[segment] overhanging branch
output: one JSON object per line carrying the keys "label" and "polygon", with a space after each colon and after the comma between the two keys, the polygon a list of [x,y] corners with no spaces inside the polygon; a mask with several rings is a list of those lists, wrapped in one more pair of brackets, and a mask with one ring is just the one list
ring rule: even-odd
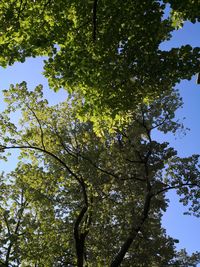
{"label": "overhanging branch", "polygon": [[162,189],[153,194],[153,196],[156,196],[157,195],[173,189],[178,189],[185,186],[192,186],[192,187],[196,186],[200,188],[200,185],[199,185],[195,183],[185,183],[183,184],[182,184],[174,186],[170,186]]}
{"label": "overhanging branch", "polygon": [[16,146],[6,146],[0,145],[0,150],[5,151],[3,150],[20,149],[29,149],[39,151],[44,153],[50,156],[60,163],[69,173],[70,174],[80,183],[80,178],[67,166],[63,160],[62,160],[57,156],[51,152],[45,149],[39,147],[33,146],[29,145],[31,146],[20,145]]}

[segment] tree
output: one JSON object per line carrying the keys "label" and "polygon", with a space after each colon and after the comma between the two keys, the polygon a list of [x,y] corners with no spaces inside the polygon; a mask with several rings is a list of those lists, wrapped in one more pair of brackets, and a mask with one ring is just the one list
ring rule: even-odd
{"label": "tree", "polygon": [[[185,19],[195,22],[199,20],[198,9],[199,4],[189,0],[148,1],[142,0],[133,1],[71,1],[51,0],[43,1],[3,0],[0,4],[0,24],[1,28],[0,43],[1,54],[0,63],[4,67],[17,61],[24,62],[27,57],[46,56],[44,75],[48,78],[50,87],[56,90],[63,87],[69,92],[69,101],[53,107],[48,106],[47,101],[42,99],[42,87],[38,86],[34,92],[28,91],[25,83],[14,86],[4,93],[9,106],[1,115],[1,152],[4,160],[6,151],[21,149],[20,161],[15,171],[10,174],[11,185],[2,177],[2,195],[7,197],[1,203],[2,230],[1,234],[2,250],[1,264],[7,265],[38,266],[120,266],[130,266],[134,261],[134,266],[195,265],[199,260],[199,254],[188,257],[184,251],[177,253],[174,248],[174,240],[166,235],[160,224],[162,213],[168,204],[164,193],[175,188],[183,204],[190,204],[189,213],[199,216],[199,175],[198,154],[181,160],[167,143],[159,143],[152,139],[152,131],[156,129],[165,132],[175,132],[183,126],[174,120],[174,113],[181,103],[174,86],[183,79],[189,79],[199,71],[199,47],[183,46],[166,51],[160,50],[160,43],[170,39],[172,31],[181,26]],[[18,123],[14,123],[10,118],[15,110],[20,110],[23,119]],[[169,3],[172,13],[166,14],[166,7]],[[59,239],[61,244],[54,244]]]}
{"label": "tree", "polygon": [[[0,212],[1,222],[1,243],[0,252],[1,257],[0,261],[2,266],[8,267],[13,260],[16,264],[20,262],[20,254],[21,252],[19,246],[18,248],[19,242],[19,238],[22,233],[22,216],[23,218],[25,208],[27,204],[24,200],[24,192],[22,188],[17,188],[12,185],[9,180],[5,183],[4,179],[4,175],[2,173],[1,178],[1,208]],[[17,265],[12,265],[15,266]]]}
{"label": "tree", "polygon": [[[189,209],[194,215],[199,216],[199,166],[197,154],[187,158],[179,158],[175,150],[166,143],[159,143],[152,139],[152,131],[156,129],[165,132],[175,132],[183,126],[174,120],[174,112],[182,104],[177,92],[165,93],[153,102],[138,104],[130,118],[129,122],[123,130],[118,129],[112,133],[108,131],[101,137],[96,135],[91,122],[80,122],[76,116],[76,108],[70,103],[64,102],[55,106],[49,106],[47,101],[42,98],[42,87],[38,86],[34,91],[28,91],[25,82],[4,91],[7,108],[1,115],[1,147],[2,158],[7,150],[21,149],[20,161],[16,170],[10,174],[14,179],[14,189],[21,193],[20,188],[25,188],[25,200],[28,204],[23,220],[24,233],[18,242],[18,256],[13,256],[12,261],[19,259],[24,266],[38,265],[43,266],[132,266],[165,266],[186,264],[193,266],[199,262],[199,253],[188,257],[184,251],[177,253],[174,246],[175,240],[165,234],[165,230],[161,226],[161,217],[167,206],[167,200],[164,193],[175,188],[184,204],[190,203]],[[12,112],[19,110],[22,116],[19,122],[11,122]],[[1,240],[4,240],[6,225],[4,225]],[[8,221],[12,223],[12,213]],[[55,244],[55,240],[60,240],[60,244]],[[16,206],[13,201],[7,204]],[[30,254],[30,250],[34,250],[34,254]],[[26,215],[30,215],[27,222]],[[8,236],[8,243],[12,236]],[[13,246],[12,255],[15,255]]]}
{"label": "tree", "polygon": [[[1,17],[0,21],[1,29],[0,45],[1,53],[0,63],[3,67],[18,61],[24,62],[27,57],[46,56],[45,67],[45,75],[48,79],[50,87],[54,89],[65,88],[74,99],[74,92],[81,96],[76,102],[79,107],[77,111],[83,120],[91,119],[97,128],[102,128],[102,120],[110,126],[119,125],[127,115],[127,111],[133,110],[138,103],[154,100],[157,96],[172,89],[174,85],[184,79],[189,79],[195,74],[199,72],[199,47],[193,48],[189,45],[173,48],[168,51],[160,50],[160,43],[170,39],[172,32],[186,19],[196,22],[199,18],[197,1],[185,0],[169,0],[165,1],[153,0],[149,1],[141,0],[133,1],[104,1],[96,0],[83,2],[75,0],[66,1],[58,0],[25,1],[21,0],[11,1],[3,0],[0,5],[0,11]],[[166,10],[166,5],[170,5],[170,15]]]}
{"label": "tree", "polygon": [[[32,187],[27,184],[23,174],[27,173],[25,168],[29,166],[21,166],[7,176],[2,175],[1,188],[1,194],[2,198],[1,203],[1,210],[0,214],[1,218],[1,233],[0,237],[1,245],[1,266],[7,267],[12,266],[58,266],[62,263],[66,265],[69,262],[70,254],[67,249],[68,239],[67,230],[58,218],[54,217],[54,207],[50,198],[48,198],[40,191],[33,188],[33,182]],[[29,172],[29,178],[34,180],[35,176]]]}

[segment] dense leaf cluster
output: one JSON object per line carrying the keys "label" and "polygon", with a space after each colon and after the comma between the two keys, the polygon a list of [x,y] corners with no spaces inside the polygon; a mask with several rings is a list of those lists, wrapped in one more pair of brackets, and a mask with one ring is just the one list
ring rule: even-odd
{"label": "dense leaf cluster", "polygon": [[[175,248],[176,240],[168,236],[161,225],[162,214],[166,210],[168,201],[165,194],[170,190],[176,190],[183,205],[189,205],[188,213],[200,217],[200,175],[199,156],[195,155],[185,158],[178,157],[177,152],[165,142],[160,143],[152,138],[152,132],[158,130],[166,133],[184,129],[182,123],[175,120],[175,112],[182,104],[179,94],[173,87],[183,79],[189,79],[199,71],[200,48],[187,45],[172,48],[167,51],[161,50],[161,43],[170,39],[173,31],[182,26],[184,20],[199,21],[199,1],[185,0],[134,0],[86,0],[82,1],[74,0],[2,0],[0,4],[0,65],[5,67],[17,61],[24,62],[27,57],[45,56],[44,67],[44,74],[48,79],[50,87],[56,91],[62,88],[67,89],[69,96],[68,100],[52,107],[43,97],[41,84],[32,91],[28,90],[25,82],[10,86],[9,90],[3,90],[7,107],[0,115],[0,140],[1,160],[8,160],[10,151],[20,150],[19,160],[16,169],[7,174],[1,173],[0,181],[0,265],[7,267],[16,266],[29,267],[76,266],[80,267],[107,266],[113,267],[122,266],[127,267],[196,266],[200,261],[199,252],[189,256],[185,250],[177,252]],[[15,111],[20,117],[18,122],[12,118]]]}
{"label": "dense leaf cluster", "polygon": [[[47,56],[45,63],[45,75],[48,79],[50,87],[56,90],[64,88],[73,96],[74,92],[78,93],[85,102],[77,111],[82,119],[89,116],[97,125],[101,119],[107,120],[111,126],[110,119],[119,122],[118,116],[122,116],[139,102],[150,101],[164,92],[169,90],[182,79],[189,79],[199,71],[199,47],[193,48],[188,45],[165,51],[160,50],[160,44],[170,38],[172,32],[177,26],[176,20],[189,19],[194,20],[198,19],[198,10],[195,1],[159,1],[154,0],[148,1],[144,0],[130,1],[104,1],[100,0],[86,1],[74,1],[52,0],[28,1],[19,0],[15,1],[1,1],[0,8],[0,27],[1,31],[0,42],[1,55],[0,64],[4,66],[19,61],[24,62],[26,57],[41,55]],[[166,8],[170,4],[172,15],[166,16]]]}

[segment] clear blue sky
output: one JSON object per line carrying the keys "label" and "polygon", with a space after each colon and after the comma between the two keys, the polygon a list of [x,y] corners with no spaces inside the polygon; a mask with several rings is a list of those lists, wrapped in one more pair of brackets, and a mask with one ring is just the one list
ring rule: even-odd
{"label": "clear blue sky", "polygon": [[[200,85],[196,85],[196,76],[190,81],[184,81],[176,87],[179,88],[184,102],[184,107],[177,111],[177,118],[181,118],[186,117],[185,121],[185,125],[191,129],[185,137],[179,135],[175,140],[174,136],[157,134],[156,138],[162,141],[169,141],[171,145],[177,149],[180,156],[188,156],[194,153],[199,155],[200,153]],[[163,224],[166,228],[169,235],[180,240],[177,248],[186,248],[190,253],[200,249],[200,219],[182,215],[183,210],[182,206],[178,203],[177,197],[172,192],[169,195],[171,201],[168,210],[163,219]],[[10,83],[18,83],[24,80],[28,82],[29,89],[33,88],[40,83],[44,85],[44,94],[51,104],[64,100],[66,97],[66,92],[62,91],[55,93],[51,90],[49,90],[47,82],[41,74],[43,66],[41,57],[36,59],[28,59],[25,63],[21,64],[17,63],[13,66],[6,69],[0,69],[0,85],[1,89],[8,89]],[[193,46],[200,46],[200,24],[194,25],[190,23],[185,23],[185,26],[181,30],[174,32],[173,38],[168,42],[162,45],[162,49],[168,49],[173,46],[176,47],[185,44],[190,44]],[[0,168],[8,170],[10,169],[10,162],[6,163],[0,164]],[[12,161],[14,167],[16,161]],[[2,100],[0,110],[3,106]]]}
{"label": "clear blue sky", "polygon": [[[177,118],[181,119],[185,117],[184,125],[190,129],[186,136],[179,136],[175,137],[171,135],[157,135],[156,138],[161,140],[165,140],[169,141],[171,145],[177,149],[180,156],[188,156],[192,154],[200,154],[200,85],[196,85],[196,76],[190,81],[183,81],[177,85],[184,102],[183,108],[178,110],[176,114]],[[180,240],[180,242],[177,247],[180,248],[186,247],[190,253],[200,249],[200,218],[196,218],[189,216],[182,215],[185,209],[179,202],[174,192],[169,193],[170,203],[168,210],[163,219],[163,224],[166,228],[168,234]],[[186,22],[183,28],[174,32],[172,39],[161,46],[162,48],[167,50],[171,47],[178,47],[185,44],[189,44],[193,46],[200,46],[200,24],[194,24]]]}

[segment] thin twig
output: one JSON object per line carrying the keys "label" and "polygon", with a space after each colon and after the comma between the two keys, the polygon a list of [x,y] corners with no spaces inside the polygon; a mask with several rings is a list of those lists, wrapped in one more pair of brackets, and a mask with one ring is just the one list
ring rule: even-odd
{"label": "thin twig", "polygon": [[41,123],[38,117],[33,109],[27,104],[26,105],[29,110],[30,110],[37,121],[38,122],[41,134],[41,141],[43,149],[46,150],[45,148],[44,141],[44,134]]}

